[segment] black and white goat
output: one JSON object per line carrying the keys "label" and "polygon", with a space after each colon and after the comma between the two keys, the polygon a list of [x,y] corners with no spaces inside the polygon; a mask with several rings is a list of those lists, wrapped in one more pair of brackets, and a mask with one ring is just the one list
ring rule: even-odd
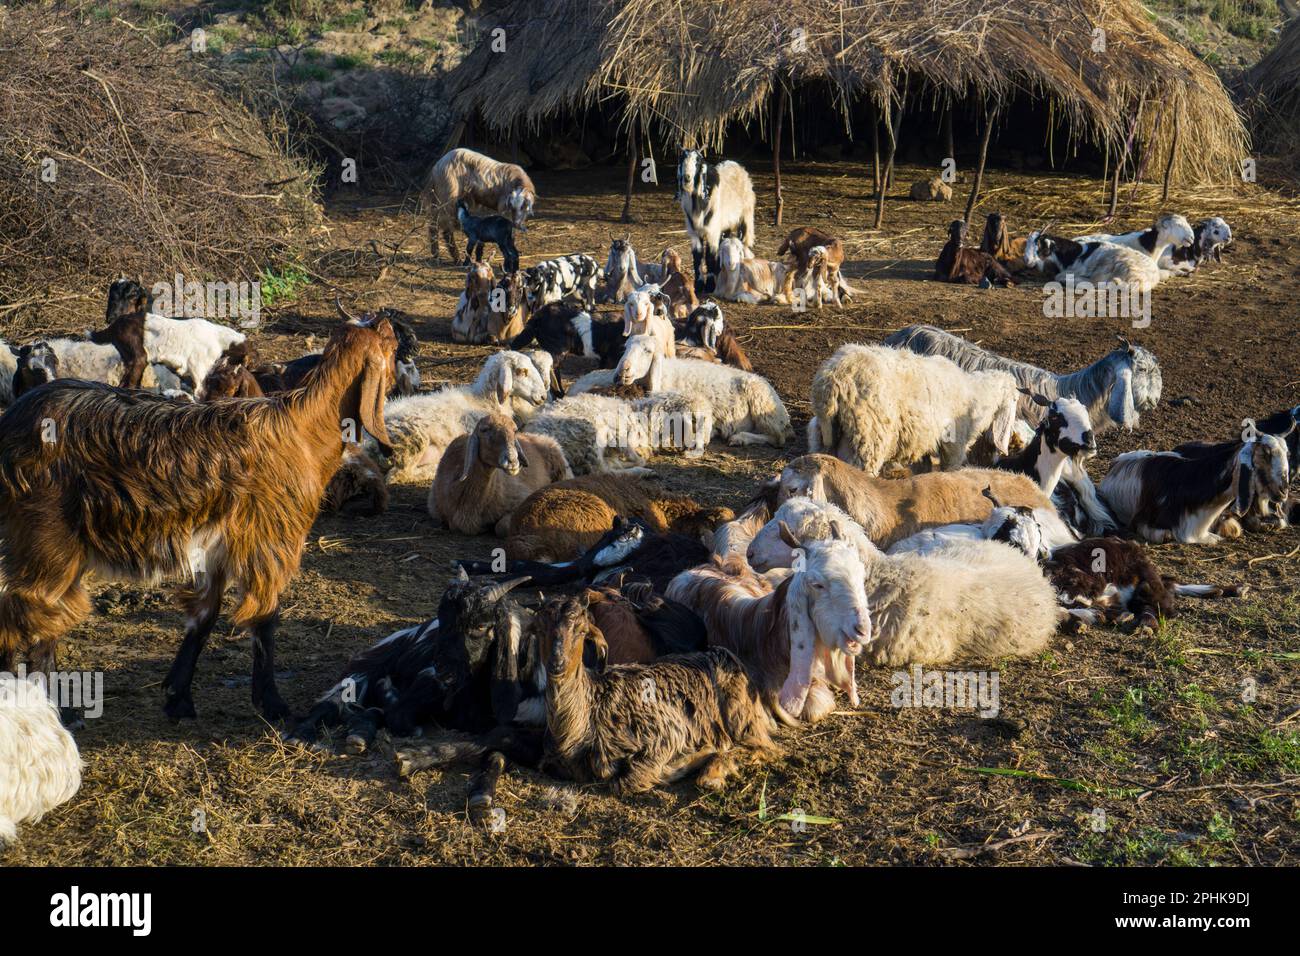
{"label": "black and white goat", "polygon": [[622,322],[597,321],[590,312],[564,302],[554,302],[543,306],[533,313],[520,333],[509,343],[512,350],[519,351],[534,343],[541,349],[551,355],[556,365],[567,354],[599,359],[600,368],[614,368],[623,354],[625,342]]}
{"label": "black and white goat", "polygon": [[535,311],[544,305],[570,298],[579,299],[588,311],[595,305],[596,290],[601,271],[596,259],[584,254],[573,254],[544,261],[523,271],[525,294],[531,311]]}
{"label": "black and white goat", "polygon": [[496,245],[503,255],[504,269],[508,274],[519,269],[519,253],[514,241],[514,225],[509,219],[499,216],[476,217],[470,213],[464,200],[457,203],[457,218],[461,229],[468,239],[464,264],[469,266],[472,252],[474,261],[482,261],[484,246],[489,243]]}
{"label": "black and white goat", "polygon": [[1077,283],[1089,283],[1100,289],[1114,288],[1146,294],[1160,283],[1161,273],[1156,261],[1144,253],[1129,247],[1105,241],[1080,241],[1032,232],[1026,241],[1025,264],[1052,278],[1060,280],[1071,278]]}
{"label": "black and white goat", "polygon": [[686,229],[691,244],[696,294],[713,293],[719,269],[718,253],[723,235],[735,236],[748,251],[756,238],[754,224],[755,196],[751,177],[740,164],[729,160],[714,165],[706,163],[700,150],[689,149],[682,152],[677,169],[677,199],[684,213]]}
{"label": "black and white goat", "polygon": [[1287,501],[1290,473],[1285,438],[1254,431],[1248,440],[1203,446],[1195,453],[1134,451],[1116,457],[1101,484],[1099,491],[1120,523],[1154,544],[1170,541],[1198,544],[1217,544],[1221,537],[1210,529],[1231,505],[1238,516],[1245,516],[1261,501],[1279,509]]}
{"label": "black and white goat", "polygon": [[1213,217],[1202,221],[1193,227],[1194,241],[1187,245],[1173,248],[1160,261],[1161,269],[1170,273],[1183,275],[1192,273],[1203,263],[1212,259],[1217,263],[1222,263],[1222,249],[1233,241],[1230,225],[1222,217]]}
{"label": "black and white goat", "polygon": [[[1245,421],[1241,440],[1246,441],[1258,434],[1271,435],[1283,443],[1289,473],[1294,474],[1297,449],[1300,444],[1300,407],[1272,415],[1261,422]],[[1278,498],[1275,489],[1269,492],[1262,489],[1251,509],[1241,517],[1241,523],[1247,530],[1256,531],[1285,529],[1291,523],[1293,510],[1300,505],[1290,506],[1286,494]],[[1240,443],[1236,442],[1219,443],[1191,442],[1174,447],[1173,451],[1190,458],[1203,458],[1221,454],[1229,447]],[[1215,531],[1227,531],[1229,537],[1239,537],[1240,530],[1229,515],[1221,519],[1222,528],[1216,527]]]}
{"label": "black and white goat", "polygon": [[1215,598],[1241,596],[1242,590],[1234,586],[1179,584],[1173,577],[1159,574],[1142,544],[1113,537],[1096,537],[1055,549],[1044,565],[1044,570],[1057,593],[1061,603],[1073,617],[1087,624],[1110,623],[1135,618],[1138,629],[1155,629],[1161,619],[1173,616],[1176,596]]}
{"label": "black and white goat", "polygon": [[1150,228],[1119,234],[1095,234],[1074,238],[1077,243],[1106,242],[1132,249],[1144,254],[1155,262],[1162,272],[1166,272],[1172,267],[1175,250],[1187,248],[1198,242],[1198,236],[1185,217],[1175,214],[1159,217]]}
{"label": "black and white goat", "polygon": [[20,346],[16,358],[17,364],[12,383],[13,397],[18,398],[27,391],[58,378],[58,364],[57,355],[49,344],[44,342],[38,342]]}

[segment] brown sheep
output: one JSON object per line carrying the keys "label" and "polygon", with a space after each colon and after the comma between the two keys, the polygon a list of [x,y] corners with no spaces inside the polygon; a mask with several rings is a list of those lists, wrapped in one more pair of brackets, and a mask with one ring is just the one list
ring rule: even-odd
{"label": "brown sheep", "polygon": [[491,529],[504,536],[510,513],[532,493],[559,480],[573,477],[559,444],[548,436],[518,433],[514,420],[507,416],[492,412],[480,419],[471,433],[453,440],[439,462],[428,500],[428,510],[433,519],[456,531],[466,534],[478,534]]}
{"label": "brown sheep", "polygon": [[174,719],[196,716],[190,690],[195,662],[216,620],[228,581],[239,589],[232,620],[253,634],[252,701],[269,720],[290,714],[275,685],[274,640],[281,594],[298,570],[306,537],[342,456],[341,419],[365,428],[386,450],[390,445],[383,418],[384,398],[395,375],[396,336],[388,320],[339,324],[306,386],[282,397],[189,404],[76,380],[56,381],[22,397],[0,417],[0,569],[7,587],[0,595],[0,670],[11,670],[15,656],[24,651],[36,670],[53,671],[57,641],[91,611],[83,576],[90,570],[129,580],[185,579],[178,593],[188,618],[185,638],[164,684],[166,714]]}
{"label": "brown sheep", "polygon": [[699,536],[733,517],[731,509],[702,506],[688,497],[669,495],[632,477],[603,473],[561,481],[532,494],[518,506],[510,517],[506,550],[508,558],[550,562],[576,559],[605,534],[613,525],[615,516],[643,519],[652,532],[672,531]]}
{"label": "brown sheep", "polygon": [[431,212],[429,236],[431,254],[436,262],[439,258],[439,232],[445,240],[452,263],[458,260],[455,233],[458,227],[457,206],[460,201],[499,213],[511,221],[516,229],[524,232],[526,219],[533,214],[536,192],[533,182],[522,168],[515,164],[499,162],[469,149],[459,148],[448,151],[434,165],[427,176],[422,198],[424,207]]}
{"label": "brown sheep", "polygon": [[929,473],[898,479],[870,477],[864,471],[826,454],[809,454],[791,461],[782,472],[777,496],[778,504],[801,494],[842,508],[861,524],[871,542],[883,550],[917,532],[942,525],[958,523],[982,524],[992,511],[992,502],[983,494],[986,486],[1004,506],[1054,509],[1051,501],[1028,476],[994,469],[963,468],[954,471]]}
{"label": "brown sheep", "polygon": [[611,782],[616,794],[636,794],[698,771],[696,782],[700,788],[720,789],[745,757],[758,764],[780,754],[769,733],[771,722],[739,659],[728,649],[716,647],[697,653],[670,656],[649,664],[617,665],[597,674],[583,665],[583,651],[589,640],[600,646],[604,639],[591,620],[585,597],[552,599],[538,611],[539,654],[546,673],[546,738],[542,767],[581,782]]}

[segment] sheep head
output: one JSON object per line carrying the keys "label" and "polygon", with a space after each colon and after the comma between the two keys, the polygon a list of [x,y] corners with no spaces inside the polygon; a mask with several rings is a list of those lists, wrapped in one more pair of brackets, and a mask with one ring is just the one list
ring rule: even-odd
{"label": "sheep head", "polygon": [[659,383],[655,380],[659,370],[658,365],[660,354],[658,343],[652,335],[638,334],[628,338],[623,355],[615,370],[614,380],[617,385],[626,386],[649,379],[649,392],[659,391]]}
{"label": "sheep head", "polygon": [[477,465],[489,470],[498,468],[512,476],[518,475],[529,463],[514,422],[510,417],[498,414],[490,414],[479,420],[467,441],[462,472],[458,480],[465,481]]}

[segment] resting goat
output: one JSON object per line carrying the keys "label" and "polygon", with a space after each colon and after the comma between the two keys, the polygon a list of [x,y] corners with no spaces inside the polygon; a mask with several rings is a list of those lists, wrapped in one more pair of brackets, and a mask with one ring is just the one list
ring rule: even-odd
{"label": "resting goat", "polygon": [[720,306],[710,299],[695,308],[678,329],[680,343],[711,350],[721,362],[748,372],[753,372],[753,366],[731,328],[725,324]]}
{"label": "resting goat", "polygon": [[36,670],[53,671],[57,641],[89,613],[90,600],[82,580],[89,569],[111,577],[148,581],[181,576],[193,583],[179,592],[188,617],[184,642],[163,684],[169,717],[194,717],[190,688],[195,662],[215,622],[227,583],[234,583],[242,594],[232,613],[235,625],[253,631],[253,701],[269,720],[289,714],[274,681],[274,637],[281,594],[298,569],[305,540],[343,451],[340,421],[365,430],[385,446],[384,397],[393,378],[396,337],[387,319],[372,324],[346,323],[337,328],[307,386],[280,398],[187,405],[89,382],[55,381],[23,397],[0,417],[0,569],[7,587],[0,595],[0,670],[11,670],[17,653],[25,652]]}
{"label": "resting goat", "polygon": [[1149,542],[1161,543],[1173,540],[1194,544],[1217,544],[1221,538],[1211,530],[1221,515],[1232,505],[1238,517],[1247,515],[1258,500],[1277,506],[1286,503],[1290,476],[1285,439],[1257,432],[1252,440],[1210,446],[1203,454],[1195,456],[1174,452],[1132,451],[1116,457],[1100,486],[1100,493],[1121,523]]}
{"label": "resting goat", "polygon": [[981,239],[980,250],[993,256],[1003,268],[1013,275],[1026,268],[1025,259],[1026,238],[1011,239],[1005,219],[1001,213],[994,212],[987,215],[984,232]]}
{"label": "resting goat", "polygon": [[1194,230],[1182,215],[1163,215],[1149,229],[1115,235],[1100,234],[1078,237],[1073,241],[1080,243],[1099,241],[1111,243],[1139,251],[1152,259],[1160,270],[1167,271],[1172,265],[1175,251],[1192,246],[1198,238]]}
{"label": "resting goat", "polygon": [[948,241],[941,250],[935,266],[935,278],[944,282],[978,285],[985,288],[995,285],[1014,287],[1015,283],[1010,274],[992,254],[963,246],[969,228],[965,220],[955,220],[950,224]]}

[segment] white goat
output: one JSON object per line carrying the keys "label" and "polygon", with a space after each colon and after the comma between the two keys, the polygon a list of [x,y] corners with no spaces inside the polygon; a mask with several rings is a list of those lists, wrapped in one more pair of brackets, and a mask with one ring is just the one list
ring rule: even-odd
{"label": "white goat", "polygon": [[72,798],[80,787],[82,763],[73,737],[62,725],[59,712],[40,683],[0,672],[0,847],[17,839],[17,824],[38,821],[45,813]]}
{"label": "white goat", "polygon": [[1076,243],[1106,242],[1136,250],[1152,259],[1163,273],[1167,274],[1173,265],[1174,250],[1193,245],[1197,239],[1195,232],[1184,216],[1174,214],[1162,216],[1149,228],[1121,234],[1096,234],[1074,238]]}
{"label": "white goat", "polygon": [[890,460],[907,467],[937,451],[944,471],[963,466],[970,445],[987,432],[1000,453],[1007,453],[1019,398],[1013,376],[1001,371],[966,372],[948,359],[880,346],[843,345],[817,372],[812,383],[812,417],[807,430],[810,451],[831,454],[874,475]]}
{"label": "white goat", "polygon": [[546,402],[547,386],[535,364],[523,352],[503,351],[490,356],[473,383],[466,386],[449,387],[436,392],[397,399],[385,405],[384,419],[392,444],[390,480],[407,481],[432,480],[443,453],[454,439],[471,431],[483,416],[496,412],[511,413],[518,421]]}
{"label": "white goat", "polygon": [[664,359],[651,336],[633,336],[628,341],[618,366],[613,370],[598,370],[583,376],[571,386],[570,393],[579,393],[614,384],[627,385],[643,382],[651,394],[673,391],[706,399],[712,410],[712,431],[732,445],[767,444],[781,447],[793,437],[789,414],[776,391],[765,378],[730,366],[689,359]]}
{"label": "white goat", "polygon": [[246,338],[244,333],[200,318],[184,319],[173,319],[150,313],[145,316],[144,333],[144,344],[147,357],[151,363],[164,365],[180,376],[189,378],[197,390],[222,354],[233,345],[243,343]]}
{"label": "white goat", "polygon": [[1026,241],[1025,264],[1060,280],[1072,278],[1075,283],[1088,283],[1102,290],[1114,287],[1128,292],[1148,293],[1160,283],[1161,274],[1157,261],[1135,249],[1102,241],[1079,242],[1032,232]]}

